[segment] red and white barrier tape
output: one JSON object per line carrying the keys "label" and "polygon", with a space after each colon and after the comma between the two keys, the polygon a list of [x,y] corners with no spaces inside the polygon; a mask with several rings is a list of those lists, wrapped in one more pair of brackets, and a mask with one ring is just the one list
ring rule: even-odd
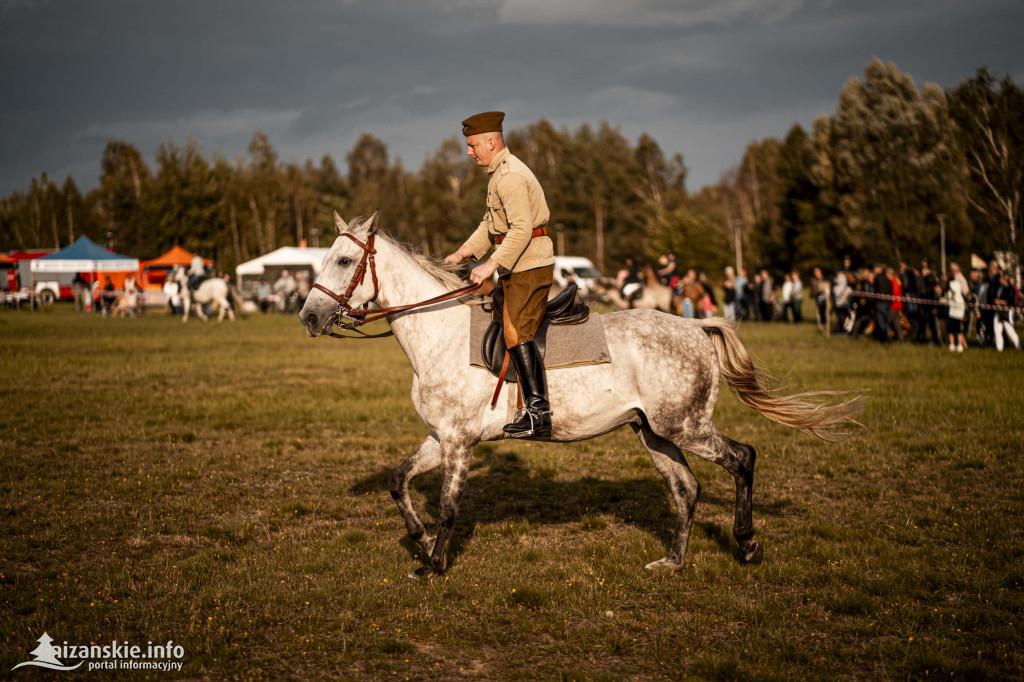
{"label": "red and white barrier tape", "polygon": [[[933,306],[948,306],[948,303],[943,300],[935,299],[925,299],[907,296],[899,297],[892,295],[853,290],[850,294],[850,298],[863,297],[890,300],[901,300],[905,303],[915,303]],[[1020,307],[990,304],[974,303],[965,301],[965,307],[972,308],[999,311],[1011,311],[1020,314],[1024,314],[1024,308]]]}

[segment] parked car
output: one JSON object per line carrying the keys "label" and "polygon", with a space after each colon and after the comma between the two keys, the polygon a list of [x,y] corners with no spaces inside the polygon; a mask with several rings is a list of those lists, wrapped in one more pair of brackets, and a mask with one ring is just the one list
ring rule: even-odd
{"label": "parked car", "polygon": [[556,285],[563,288],[568,285],[570,280],[575,280],[582,293],[587,293],[594,282],[601,278],[601,274],[588,258],[574,256],[556,256],[554,260],[554,281]]}

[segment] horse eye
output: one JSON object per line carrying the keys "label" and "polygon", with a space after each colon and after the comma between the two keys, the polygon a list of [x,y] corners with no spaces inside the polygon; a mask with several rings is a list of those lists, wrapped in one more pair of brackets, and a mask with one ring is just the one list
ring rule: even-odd
{"label": "horse eye", "polygon": [[342,266],[346,266],[350,265],[352,261],[349,257],[343,257],[339,259],[338,263]]}

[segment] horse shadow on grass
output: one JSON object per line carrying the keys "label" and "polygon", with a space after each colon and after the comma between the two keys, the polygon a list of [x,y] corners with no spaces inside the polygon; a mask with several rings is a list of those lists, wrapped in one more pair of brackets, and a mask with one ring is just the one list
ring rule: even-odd
{"label": "horse shadow on grass", "polygon": [[[531,524],[550,525],[581,523],[587,518],[606,515],[651,534],[667,547],[671,541],[675,517],[675,508],[666,484],[660,477],[635,475],[612,480],[586,476],[573,481],[557,480],[546,470],[534,471],[515,453],[499,450],[492,445],[482,444],[474,457],[450,549],[450,560],[457,558],[480,525],[514,521],[526,521]],[[730,528],[698,517],[724,514],[732,518],[735,503],[733,497],[724,498],[702,492],[693,527],[716,543],[720,549],[740,559],[741,553]],[[415,478],[410,488],[422,495],[424,501],[416,503],[429,528],[439,513],[438,504],[442,475],[438,469]],[[352,485],[349,493],[388,492],[394,468],[382,468]],[[754,513],[780,517],[789,503],[782,501],[754,505]],[[413,558],[420,553],[420,548],[406,536],[401,543]]]}

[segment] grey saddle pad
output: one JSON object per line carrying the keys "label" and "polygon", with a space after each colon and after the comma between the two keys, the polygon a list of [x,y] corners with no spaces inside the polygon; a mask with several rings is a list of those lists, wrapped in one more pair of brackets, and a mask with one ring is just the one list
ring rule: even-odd
{"label": "grey saddle pad", "polygon": [[[611,362],[611,356],[608,347],[601,315],[591,314],[585,323],[569,325],[555,325],[547,327],[544,357],[544,367],[550,370]],[[491,313],[474,304],[471,308],[470,345],[470,366],[489,369],[482,355],[482,343],[484,335],[491,322]]]}

